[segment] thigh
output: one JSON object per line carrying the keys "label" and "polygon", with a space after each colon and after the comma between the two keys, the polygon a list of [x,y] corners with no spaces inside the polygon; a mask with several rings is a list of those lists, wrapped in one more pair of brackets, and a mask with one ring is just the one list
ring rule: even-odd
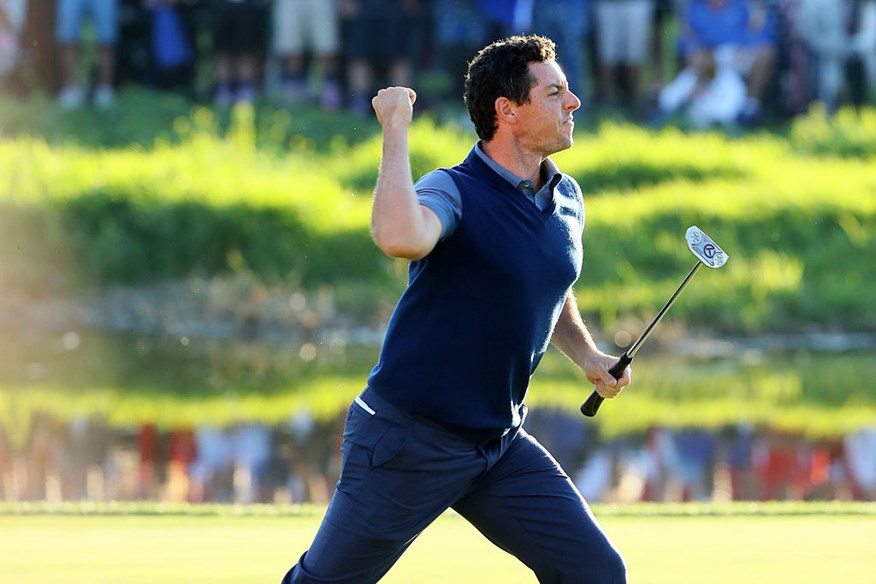
{"label": "thigh", "polygon": [[379,581],[421,531],[466,492],[485,466],[475,447],[456,445],[432,429],[404,420],[394,420],[369,412],[355,402],[348,411],[342,446],[342,469],[335,493],[312,545],[287,576],[286,582],[324,582],[361,584]]}
{"label": "thigh", "polygon": [[534,571],[540,582],[617,584],[625,582],[625,568],[623,560],[597,522],[585,500],[564,471],[541,445],[525,432],[521,432],[498,463],[483,477],[471,494],[453,507],[495,544],[515,556]]}

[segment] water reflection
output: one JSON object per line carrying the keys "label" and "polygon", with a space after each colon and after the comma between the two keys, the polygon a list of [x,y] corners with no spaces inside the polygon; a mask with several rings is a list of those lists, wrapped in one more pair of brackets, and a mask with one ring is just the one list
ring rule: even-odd
{"label": "water reflection", "polygon": [[[0,341],[0,500],[147,500],[209,502],[327,502],[339,471],[339,443],[345,411],[374,359],[376,348],[348,347],[336,338],[306,346],[207,343],[200,341],[70,333],[51,339],[22,336]],[[561,357],[547,357],[534,383],[527,429],[549,448],[591,502],[770,500],[793,499],[876,500],[876,424],[872,401],[873,362],[869,355],[847,356],[789,355],[754,360],[750,354],[742,360],[667,366],[666,359],[643,356],[637,367],[639,390],[615,403],[611,401],[594,421],[578,415],[576,405],[586,394],[579,377]],[[855,383],[822,387],[823,375],[833,378],[838,370],[861,376]]]}

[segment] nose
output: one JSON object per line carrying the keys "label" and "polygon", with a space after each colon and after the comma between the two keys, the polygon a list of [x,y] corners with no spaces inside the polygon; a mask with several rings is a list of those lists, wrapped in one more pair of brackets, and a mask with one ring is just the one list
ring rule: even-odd
{"label": "nose", "polygon": [[569,97],[567,105],[567,109],[570,111],[574,111],[580,108],[582,102],[573,92],[569,91],[568,94]]}

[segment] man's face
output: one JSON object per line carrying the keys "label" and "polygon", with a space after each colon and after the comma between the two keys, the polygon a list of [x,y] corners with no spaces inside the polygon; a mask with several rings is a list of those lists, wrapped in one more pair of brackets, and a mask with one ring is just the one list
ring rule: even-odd
{"label": "man's face", "polygon": [[536,82],[529,92],[529,103],[519,104],[520,120],[518,127],[518,139],[530,149],[546,156],[571,147],[573,140],[572,134],[574,129],[573,114],[581,105],[579,98],[569,90],[566,78],[558,64],[554,60],[542,63],[534,62],[529,64],[530,73]]}

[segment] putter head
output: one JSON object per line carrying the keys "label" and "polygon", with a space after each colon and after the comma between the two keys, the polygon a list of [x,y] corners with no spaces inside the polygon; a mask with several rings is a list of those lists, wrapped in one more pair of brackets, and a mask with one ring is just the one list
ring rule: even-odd
{"label": "putter head", "polygon": [[725,264],[729,257],[718,245],[701,230],[695,226],[690,226],[686,233],[686,239],[690,250],[697,258],[701,262],[709,268],[720,268]]}

